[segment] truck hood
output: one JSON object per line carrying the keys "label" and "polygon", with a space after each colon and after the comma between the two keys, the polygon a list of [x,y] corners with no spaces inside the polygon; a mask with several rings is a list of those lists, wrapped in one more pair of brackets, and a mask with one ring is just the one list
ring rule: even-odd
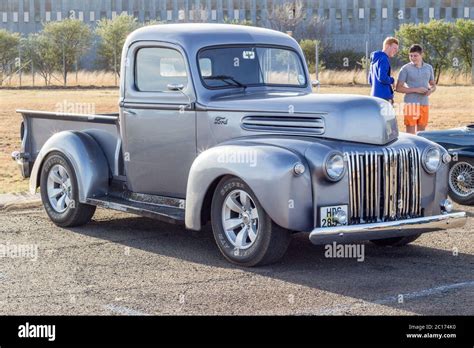
{"label": "truck hood", "polygon": [[398,138],[398,131],[395,112],[392,106],[384,100],[378,98],[355,95],[302,93],[274,91],[250,92],[215,97],[205,103],[205,108],[210,111],[225,112],[223,111],[243,113],[242,120],[253,117],[260,120],[266,117],[270,120],[278,120],[278,118],[289,120],[293,117],[300,120],[308,117],[313,120],[316,118],[321,119],[323,127],[320,131],[307,135],[340,140],[379,145],[384,145]]}

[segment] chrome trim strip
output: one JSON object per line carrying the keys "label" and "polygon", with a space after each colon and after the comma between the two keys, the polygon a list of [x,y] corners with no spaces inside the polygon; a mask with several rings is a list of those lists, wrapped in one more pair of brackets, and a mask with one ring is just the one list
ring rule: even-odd
{"label": "chrome trim strip", "polygon": [[464,226],[467,220],[466,212],[457,212],[454,213],[394,221],[383,222],[379,223],[372,223],[360,225],[345,225],[333,227],[317,228],[313,229],[309,234],[310,241],[314,244],[322,244],[334,242],[340,242],[357,241],[388,238],[406,236],[455,228],[460,228]]}

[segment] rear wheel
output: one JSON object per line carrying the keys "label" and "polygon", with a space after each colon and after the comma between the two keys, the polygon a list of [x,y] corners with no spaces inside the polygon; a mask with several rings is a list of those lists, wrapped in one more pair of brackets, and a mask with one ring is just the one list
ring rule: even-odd
{"label": "rear wheel", "polygon": [[79,203],[78,186],[76,176],[72,166],[64,155],[55,151],[49,155],[44,161],[41,173],[40,182],[40,188],[42,201],[45,209],[51,220],[57,225],[63,227],[70,227],[83,225],[90,221],[96,210],[95,206]]}
{"label": "rear wheel", "polygon": [[371,240],[371,242],[379,246],[395,246],[399,247],[400,246],[404,246],[414,241],[420,237],[420,233],[415,235],[403,237],[397,237],[381,239]]}
{"label": "rear wheel", "polygon": [[460,157],[458,161],[453,161],[449,173],[449,194],[452,199],[456,202],[460,204],[467,205],[474,205],[474,159],[469,158],[465,157]]}
{"label": "rear wheel", "polygon": [[291,236],[289,231],[275,224],[264,210],[255,195],[245,182],[235,177],[224,177],[218,185],[213,195],[211,211],[212,228],[217,245],[226,259],[233,263],[243,266],[252,266],[268,264],[278,261],[285,253],[289,245]]}

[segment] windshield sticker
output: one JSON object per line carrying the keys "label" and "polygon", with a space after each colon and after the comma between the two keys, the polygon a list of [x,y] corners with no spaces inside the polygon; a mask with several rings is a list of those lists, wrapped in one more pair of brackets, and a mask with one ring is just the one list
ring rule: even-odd
{"label": "windshield sticker", "polygon": [[243,58],[246,59],[255,59],[255,52],[253,51],[243,51]]}

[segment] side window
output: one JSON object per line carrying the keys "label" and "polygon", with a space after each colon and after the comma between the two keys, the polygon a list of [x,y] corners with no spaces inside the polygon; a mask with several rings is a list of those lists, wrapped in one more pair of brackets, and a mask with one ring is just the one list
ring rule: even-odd
{"label": "side window", "polygon": [[153,47],[146,47],[138,50],[135,62],[135,83],[136,87],[139,91],[154,92],[163,92],[168,91],[167,84],[187,84],[187,76],[186,67],[184,59],[180,53],[174,49]]}

